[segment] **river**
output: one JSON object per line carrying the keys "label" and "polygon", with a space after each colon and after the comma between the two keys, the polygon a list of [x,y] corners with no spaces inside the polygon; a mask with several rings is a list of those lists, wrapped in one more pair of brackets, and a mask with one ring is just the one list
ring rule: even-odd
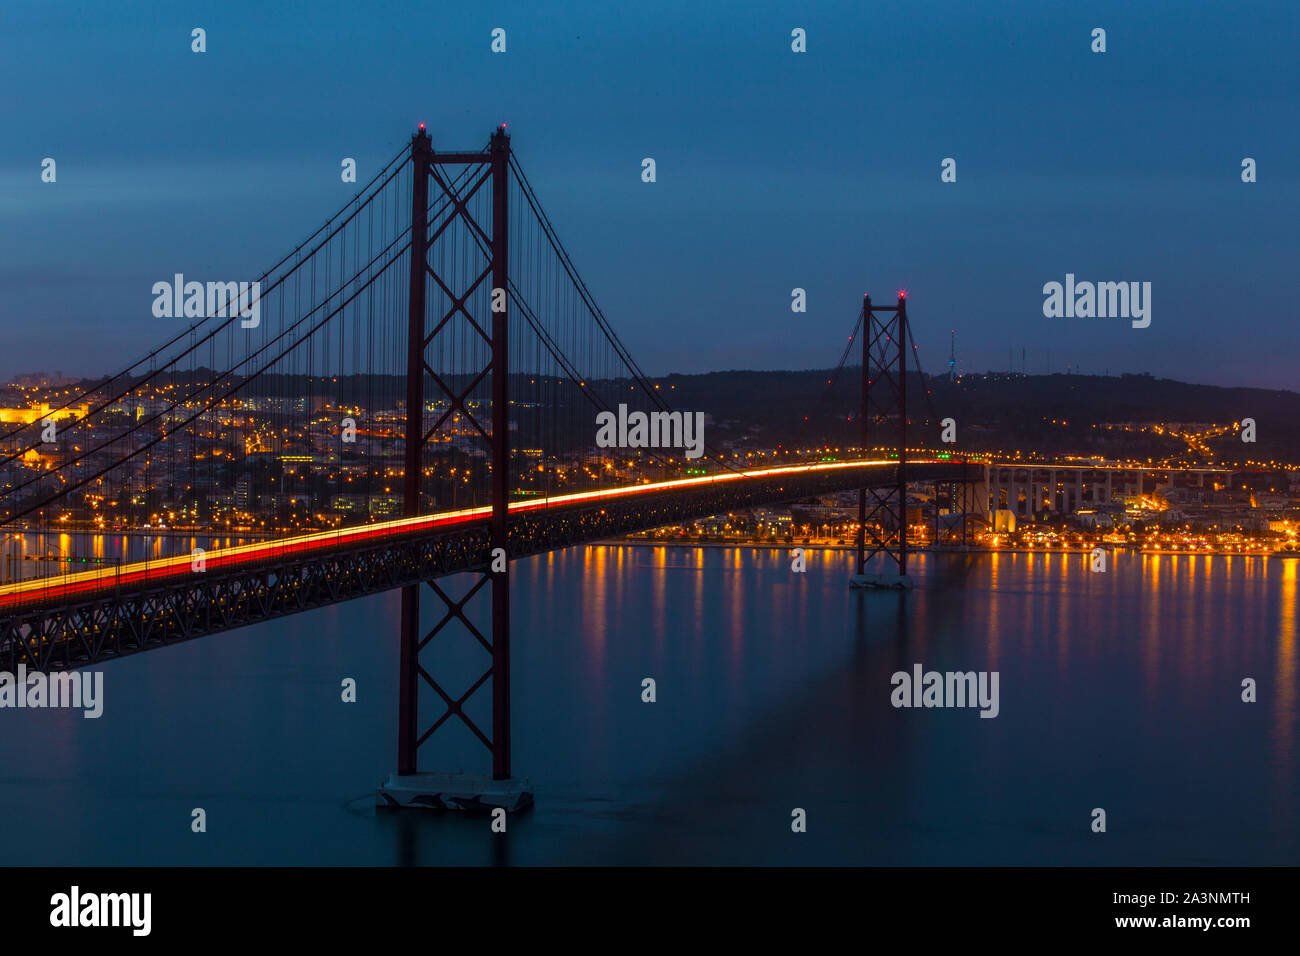
{"label": "river", "polygon": [[[1089,573],[1084,554],[915,554],[916,589],[907,594],[850,592],[845,553],[809,551],[804,574],[779,550],[594,545],[518,561],[512,568],[514,771],[532,780],[537,805],[493,835],[487,818],[425,811],[374,811],[374,790],[396,766],[397,591],[104,664],[104,716],[86,720],[78,710],[0,709],[0,807],[6,820],[2,864],[297,864],[1234,865],[1293,864],[1300,859],[1296,560],[1256,557],[1114,554],[1107,573]],[[998,672],[1000,701],[992,720],[971,708],[895,708],[890,677],[917,664],[927,670]],[[443,633],[426,649],[426,666],[457,695],[487,666],[487,652],[465,633]],[[421,749],[422,770],[485,769],[486,750],[459,725]],[[489,694],[485,686],[469,709],[487,730]],[[341,700],[344,679],[356,680],[356,703]],[[655,703],[642,702],[643,679],[655,680]],[[486,589],[470,604],[472,620],[486,609]],[[1246,677],[1256,681],[1256,702],[1241,700]],[[190,828],[194,809],[205,811],[206,833]],[[1106,832],[1092,831],[1095,807],[1106,812]],[[791,832],[796,808],[806,815],[806,833]]]}

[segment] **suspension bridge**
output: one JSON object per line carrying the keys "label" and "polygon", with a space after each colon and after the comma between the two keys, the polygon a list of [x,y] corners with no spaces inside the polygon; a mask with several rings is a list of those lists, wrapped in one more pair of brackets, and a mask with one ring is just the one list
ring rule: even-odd
{"label": "suspension bridge", "polygon": [[[401,589],[397,772],[379,792],[380,804],[521,809],[532,802],[528,782],[512,775],[510,740],[510,561],[551,550],[723,513],[847,491],[859,492],[855,585],[907,585],[907,483],[928,480],[967,487],[984,478],[983,466],[908,451],[908,391],[925,385],[908,325],[906,296],[885,307],[865,297],[836,375],[860,344],[863,377],[856,419],[859,458],[744,465],[712,446],[694,463],[672,447],[601,449],[594,443],[596,415],[624,405],[669,422],[675,411],[624,346],[579,274],[514,153],[504,125],[477,151],[436,151],[424,126],[340,211],[253,283],[223,283],[240,294],[212,299],[211,283],[177,281],[160,295],[179,317],[196,319],[116,375],[69,390],[61,404],[0,434],[0,527],[9,534],[52,533],[70,527],[108,533],[148,528],[165,516],[248,542],[0,585],[0,658],[10,671],[74,669],[389,590]],[[420,747],[453,719],[467,727],[491,755],[491,774],[472,776],[421,772]],[[429,660],[430,645],[449,628],[461,628],[483,647],[487,663],[465,690],[449,690]],[[469,699],[487,687],[491,719],[472,716]],[[487,605],[488,624],[468,610],[476,599]],[[422,620],[421,603],[433,604],[435,624]]]}

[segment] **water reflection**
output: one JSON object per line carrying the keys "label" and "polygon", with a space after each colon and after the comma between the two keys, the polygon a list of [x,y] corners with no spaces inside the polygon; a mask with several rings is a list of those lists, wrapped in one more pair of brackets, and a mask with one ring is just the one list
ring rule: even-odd
{"label": "water reflection", "polygon": [[[1278,631],[1275,686],[1277,697],[1274,726],[1279,752],[1287,758],[1280,763],[1295,765],[1295,739],[1297,704],[1297,576],[1300,569],[1300,561],[1285,559],[1282,563],[1280,612],[1281,616]],[[1294,788],[1296,778],[1292,775],[1289,780]]]}
{"label": "water reflection", "polygon": [[[809,552],[806,574],[791,572],[789,550],[595,546],[521,559],[512,572],[514,767],[537,787],[537,808],[496,841],[485,827],[449,815],[371,815],[365,797],[394,768],[397,600],[389,594],[192,642],[107,665],[103,719],[7,712],[12,732],[0,736],[0,758],[13,770],[0,791],[0,815],[30,821],[0,842],[0,863],[459,863],[1076,864],[1292,864],[1297,857],[1297,577],[1300,561],[1115,554],[1107,574],[1089,573],[1082,554],[914,555],[914,592],[851,592],[847,552]],[[893,709],[890,674],[919,662],[928,669],[1000,672],[1001,713],[990,720],[961,709]],[[196,849],[173,832],[198,798],[230,825],[225,842]],[[1074,808],[1111,805],[1126,822],[1124,841],[1090,842]],[[484,748],[471,739],[435,769],[483,770]],[[785,838],[791,806],[810,808],[808,840]],[[358,678],[358,704],[338,704],[340,674]],[[106,557],[140,545],[109,535],[99,542]],[[1259,680],[1259,704],[1239,701],[1243,676]],[[656,679],[658,703],[641,702],[641,679]]]}
{"label": "water reflection", "polygon": [[142,533],[34,532],[19,533],[7,532],[0,535],[0,584],[71,574],[106,566],[158,559],[192,553],[196,547],[208,552],[260,540],[235,536]]}

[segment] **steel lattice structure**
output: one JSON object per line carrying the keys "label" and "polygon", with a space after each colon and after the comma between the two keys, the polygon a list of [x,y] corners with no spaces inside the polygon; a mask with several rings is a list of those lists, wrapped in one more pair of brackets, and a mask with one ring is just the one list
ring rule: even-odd
{"label": "steel lattice structure", "polygon": [[893,482],[862,487],[859,491],[859,524],[856,553],[856,575],[864,576],[866,561],[883,552],[894,564],[900,579],[905,579],[907,571],[906,442],[907,427],[906,390],[908,325],[905,294],[900,292],[895,306],[873,306],[869,295],[864,295],[862,321],[862,382],[860,420],[863,449],[870,448],[876,430],[890,417],[897,416],[898,425],[894,447],[899,464]]}
{"label": "steel lattice structure", "polygon": [[[502,558],[476,570],[483,575],[464,597],[456,601],[435,585],[427,585],[447,612],[433,630],[421,636],[419,580],[403,589],[400,634],[398,774],[416,774],[419,746],[451,716],[459,717],[492,754],[494,780],[510,778],[509,653],[509,559],[515,555],[508,540],[509,410],[508,325],[508,213],[509,139],[503,125],[494,132],[486,153],[437,153],[423,128],[412,138],[412,205],[404,492],[404,515],[411,517],[421,514],[423,451],[456,416],[462,416],[490,446],[492,516],[488,523],[488,548],[478,554],[494,553]],[[454,700],[420,662],[421,652],[452,619],[460,622],[491,654],[491,665],[465,695]],[[451,322],[464,320],[490,352],[487,362],[462,389],[429,365],[427,349]],[[456,277],[441,274],[431,263],[429,252],[454,224],[467,229],[484,255],[482,270],[463,288],[456,288]],[[491,587],[491,640],[486,639],[463,615],[463,604],[486,583]],[[492,725],[490,738],[461,709],[466,698],[490,679],[492,683]],[[420,681],[426,681],[446,704],[447,710],[422,732],[418,705]],[[424,380],[428,375],[448,407],[430,429],[425,427]],[[466,400],[486,378],[491,386],[491,420],[485,428]],[[470,206],[476,193],[490,182],[490,223],[481,223]],[[427,217],[431,184],[446,203],[447,215],[431,229]],[[427,285],[430,278],[451,306],[435,319],[428,311]],[[443,169],[471,166],[470,183],[461,191]],[[483,303],[482,284],[490,279],[489,316],[473,314],[474,302]]]}

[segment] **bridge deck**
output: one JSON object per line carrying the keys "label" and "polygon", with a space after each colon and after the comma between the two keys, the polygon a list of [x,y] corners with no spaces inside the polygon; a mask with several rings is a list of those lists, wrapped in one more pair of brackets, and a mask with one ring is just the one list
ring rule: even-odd
{"label": "bridge deck", "polygon": [[[185,555],[0,586],[0,660],[46,670],[73,667],[462,571],[485,570],[490,563],[489,506],[378,523],[206,552],[200,572]],[[671,524],[708,515],[889,482],[897,465],[891,460],[787,466],[721,474],[511,503],[508,533],[511,559],[601,538]],[[909,460],[909,478],[971,480],[982,468],[957,461]]]}

